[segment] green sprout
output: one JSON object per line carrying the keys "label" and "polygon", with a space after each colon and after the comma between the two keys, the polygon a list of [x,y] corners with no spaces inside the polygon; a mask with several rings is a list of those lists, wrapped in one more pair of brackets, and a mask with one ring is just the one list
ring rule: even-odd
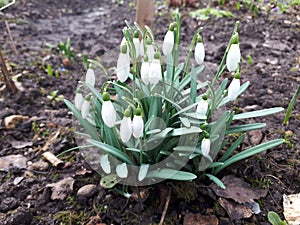
{"label": "green sprout", "polygon": [[287,225],[287,223],[284,219],[284,222],[277,213],[273,211],[269,211],[268,214],[268,221],[273,225]]}

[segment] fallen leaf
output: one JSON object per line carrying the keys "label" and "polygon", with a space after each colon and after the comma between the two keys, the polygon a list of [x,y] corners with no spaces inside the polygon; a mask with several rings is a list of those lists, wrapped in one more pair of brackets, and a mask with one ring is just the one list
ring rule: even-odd
{"label": "fallen leaf", "polygon": [[52,187],[52,191],[51,198],[53,200],[59,199],[60,200],[64,200],[71,191],[73,191],[73,187],[75,180],[71,177],[67,177],[69,178],[64,178],[64,179],[56,183],[54,183],[46,185],[46,187]]}
{"label": "fallen leaf", "polygon": [[12,139],[8,140],[8,141],[12,146],[13,148],[17,149],[21,149],[27,147],[31,147],[33,144],[33,142],[19,141]]}
{"label": "fallen leaf", "polygon": [[3,171],[8,172],[11,167],[13,168],[24,169],[26,168],[27,164],[27,158],[22,155],[18,154],[20,155],[10,155],[2,157],[0,157],[0,171]]}
{"label": "fallen leaf", "polygon": [[284,213],[285,218],[289,225],[299,225],[300,223],[300,192],[299,194],[285,195],[283,195],[283,206],[284,210],[283,215]]}
{"label": "fallen leaf", "polygon": [[183,225],[217,225],[220,223],[215,215],[202,215],[199,213],[195,214],[191,213],[187,213],[184,218],[184,221]]}
{"label": "fallen leaf", "polygon": [[229,216],[232,220],[239,220],[243,218],[250,218],[253,214],[252,210],[246,206],[241,204],[239,204],[232,200],[223,198],[219,198],[218,201],[218,202],[226,211]]}
{"label": "fallen leaf", "polygon": [[4,119],[5,127],[7,129],[14,129],[16,126],[24,121],[29,119],[29,117],[28,116],[18,115],[13,115],[9,116]]}

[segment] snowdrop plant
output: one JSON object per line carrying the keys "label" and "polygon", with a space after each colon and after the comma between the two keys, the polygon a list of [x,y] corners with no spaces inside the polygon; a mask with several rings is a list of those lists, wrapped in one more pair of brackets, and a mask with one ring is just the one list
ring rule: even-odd
{"label": "snowdrop plant", "polygon": [[[97,78],[94,83],[92,72],[88,69],[85,81],[81,81],[75,96],[75,104],[65,99],[66,104],[85,130],[85,138],[88,144],[77,148],[96,149],[99,157],[92,156],[99,166],[97,170],[103,175],[100,184],[106,188],[150,185],[166,179],[173,180],[190,180],[207,177],[222,187],[224,186],[217,176],[220,171],[234,163],[254,155],[283,143],[282,139],[273,140],[236,152],[238,146],[243,143],[247,131],[263,128],[265,123],[235,123],[244,119],[269,115],[282,111],[281,107],[241,113],[237,114],[233,109],[233,101],[245,91],[249,85],[248,81],[240,83],[240,52],[238,40],[238,21],[235,26],[227,48],[217,71],[212,80],[201,82],[197,79],[205,67],[205,51],[201,34],[202,28],[198,29],[192,39],[190,47],[187,53],[185,62],[179,62],[178,55],[183,54],[184,50],[180,49],[180,16],[176,15],[176,21],[172,23],[167,31],[161,48],[157,43],[154,35],[149,27],[141,28],[136,22],[133,26],[127,22],[127,27],[123,29],[124,36],[116,63],[116,71],[117,79],[109,79],[101,84]],[[226,69],[234,74],[229,85],[229,79],[220,79],[221,75]],[[89,60],[92,64],[97,65],[99,61]],[[83,94],[83,90],[87,91],[87,97]],[[130,197],[130,193],[122,193]],[[236,139],[232,140],[233,133]],[[102,87],[97,89],[97,84]]]}

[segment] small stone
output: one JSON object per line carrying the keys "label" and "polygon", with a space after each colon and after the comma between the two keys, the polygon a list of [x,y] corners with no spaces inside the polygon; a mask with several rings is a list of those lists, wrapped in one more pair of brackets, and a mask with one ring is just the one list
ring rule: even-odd
{"label": "small stone", "polygon": [[82,187],[78,190],[77,195],[79,197],[83,197],[87,198],[92,197],[95,193],[96,195],[97,189],[97,185],[91,184],[87,184],[89,185],[86,185]]}
{"label": "small stone", "polygon": [[269,94],[273,94],[273,90],[269,89],[267,89],[267,93]]}
{"label": "small stone", "polygon": [[12,197],[8,197],[4,199],[3,199],[0,204],[0,211],[2,212],[6,212],[8,211],[16,208],[18,204],[18,200],[16,198]]}
{"label": "small stone", "polygon": [[9,116],[4,119],[5,127],[7,129],[14,129],[16,126],[24,121],[29,119],[29,117],[28,116],[18,115],[13,115]]}
{"label": "small stone", "polygon": [[19,155],[9,155],[1,157],[0,158],[0,171],[3,171],[8,172],[10,168],[21,169],[25,169],[27,165],[26,166],[27,160],[27,158],[22,155],[18,154]]}
{"label": "small stone", "polygon": [[33,163],[32,164],[31,166],[33,170],[44,171],[48,169],[49,165],[47,162],[42,161],[38,161]]}
{"label": "small stone", "polygon": [[13,182],[14,185],[19,185],[17,184],[21,183],[21,181],[25,178],[23,177],[16,177]]}
{"label": "small stone", "polygon": [[293,136],[294,135],[293,131],[289,130],[285,132],[285,135],[288,136]]}

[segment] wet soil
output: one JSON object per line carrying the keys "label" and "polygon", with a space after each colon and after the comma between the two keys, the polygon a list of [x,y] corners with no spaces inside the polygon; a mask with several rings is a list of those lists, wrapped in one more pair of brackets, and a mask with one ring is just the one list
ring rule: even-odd
{"label": "wet soil", "polygon": [[[18,2],[13,6],[0,13],[0,45],[11,74],[16,75],[24,90],[14,95],[7,90],[1,91],[0,123],[0,156],[19,155],[26,158],[27,164],[24,168],[11,166],[8,170],[0,169],[0,224],[158,224],[162,214],[167,187],[173,187],[173,194],[165,220],[165,224],[183,224],[185,216],[190,212],[217,216],[220,224],[267,224],[267,211],[274,210],[282,216],[282,194],[294,194],[300,192],[300,142],[300,105],[298,99],[288,125],[283,127],[284,112],[265,118],[259,118],[254,121],[267,123],[263,130],[249,135],[243,147],[278,138],[286,138],[286,143],[267,152],[232,166],[221,173],[220,177],[230,174],[243,179],[253,187],[267,190],[267,195],[259,201],[262,212],[247,219],[232,221],[203,184],[197,181],[184,185],[178,183],[177,187],[182,185],[182,190],[189,190],[184,197],[180,197],[180,188],[174,188],[174,183],[167,182],[148,189],[143,189],[147,196],[142,204],[138,201],[129,200],[112,192],[102,189],[99,185],[100,174],[93,172],[77,151],[62,156],[63,165],[56,167],[50,165],[43,167],[34,167],[29,164],[44,161],[42,154],[47,150],[56,155],[76,145],[71,114],[59,98],[50,97],[55,92],[67,99],[73,99],[78,80],[86,73],[81,60],[82,54],[87,54],[88,58],[100,56],[118,47],[121,39],[125,19],[131,22],[135,19],[135,7],[126,1],[122,5],[109,0],[97,1],[71,1],[67,0],[51,1],[24,0]],[[226,47],[236,20],[241,22],[239,32],[243,59],[242,70],[242,82],[251,81],[250,87],[239,99],[236,108],[242,111],[275,107],[287,107],[292,96],[300,82],[300,48],[299,44],[300,28],[299,9],[295,9],[289,14],[271,14],[268,18],[264,13],[252,18],[247,12],[235,12],[237,18],[212,18],[206,21],[199,21],[188,16],[188,11],[193,9],[185,8],[182,12],[182,31],[183,43],[189,43],[193,34],[199,26],[204,26],[203,37],[206,49],[207,70],[214,73]],[[168,25],[171,20],[169,11],[162,3],[158,3],[153,30],[158,39],[162,39]],[[49,185],[68,177],[74,178],[74,186],[63,200],[53,199]],[[57,49],[58,42],[65,42],[69,36],[76,56],[70,63],[63,62],[64,57]],[[11,115],[21,115],[30,117],[10,129],[5,127],[4,120]],[[96,184],[96,188],[90,195],[80,196],[76,192],[85,184]],[[58,73],[58,77],[48,75],[46,70],[48,63]],[[114,58],[107,58],[109,69],[114,66]],[[8,24],[13,39],[12,43],[5,22]],[[17,52],[12,49],[15,44]]]}

